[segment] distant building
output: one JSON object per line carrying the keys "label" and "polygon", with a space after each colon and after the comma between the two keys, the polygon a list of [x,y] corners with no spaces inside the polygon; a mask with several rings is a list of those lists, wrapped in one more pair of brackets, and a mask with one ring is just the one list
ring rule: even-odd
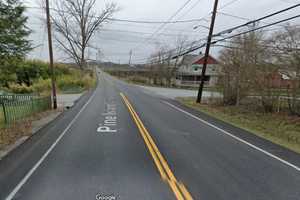
{"label": "distant building", "polygon": [[[176,83],[174,83],[178,86],[185,86],[194,87],[199,85],[201,78],[202,69],[204,60],[204,55],[202,54],[200,55],[185,55],[179,59],[178,64],[178,68],[176,72]],[[215,86],[217,82],[219,74],[218,71],[218,61],[214,58],[211,56],[208,57],[208,62],[206,72],[206,74],[204,78],[205,82],[205,85],[210,86]]]}
{"label": "distant building", "polygon": [[[296,72],[289,71],[285,70],[278,70],[264,76],[260,76],[268,80],[269,86],[269,87],[276,88],[289,88],[298,87],[299,83],[296,76]],[[263,81],[263,80],[264,79],[260,80]]]}

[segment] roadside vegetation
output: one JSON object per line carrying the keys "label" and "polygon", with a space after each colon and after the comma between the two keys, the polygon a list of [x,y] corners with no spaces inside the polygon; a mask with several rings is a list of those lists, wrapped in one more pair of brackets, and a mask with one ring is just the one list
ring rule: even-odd
{"label": "roadside vegetation", "polygon": [[275,113],[265,113],[257,104],[248,102],[248,105],[244,104],[239,106],[225,106],[221,104],[216,103],[210,104],[199,104],[195,103],[195,98],[179,98],[178,100],[184,104],[190,107],[205,113],[220,120],[227,122],[235,126],[246,130],[258,136],[266,139],[290,149],[296,152],[300,153],[300,118],[296,116],[289,115],[285,112]]}
{"label": "roadside vegetation", "polygon": [[[28,60],[27,55],[35,48],[28,36],[33,32],[29,29],[28,22],[28,17],[25,13],[26,8],[21,0],[4,0],[0,2],[0,11],[1,15],[0,20],[0,93],[1,97],[0,106],[0,148],[14,142],[19,138],[31,134],[31,125],[33,121],[42,118],[55,111],[51,111],[51,100],[50,98],[52,85],[51,82],[51,73],[49,69],[49,63],[39,60]],[[81,30],[85,33],[88,32],[86,40],[82,41],[81,50],[76,49],[74,53],[81,52],[70,59],[76,64],[55,63],[54,72],[56,83],[58,93],[79,93],[92,88],[96,85],[96,76],[93,69],[88,67],[88,63],[86,63],[84,54],[89,40],[94,33],[100,26],[115,10],[116,4],[109,4],[104,12],[104,15],[96,18],[82,19],[86,24],[83,26],[88,30]],[[89,12],[81,16],[84,17],[95,14],[90,11],[96,1],[90,1],[78,2],[76,6],[80,9],[84,9],[79,13],[84,13]],[[19,94],[26,95],[33,95],[35,99],[20,99],[8,98],[4,95],[22,96]],[[63,20],[57,16],[53,16],[54,26],[54,31],[63,32],[57,29],[57,25]],[[60,45],[66,47],[65,41],[60,41]],[[73,5],[73,1],[69,1],[69,5]],[[6,114],[4,118],[3,106]],[[58,36],[53,38],[64,38]],[[76,38],[79,38],[76,31]],[[79,62],[77,57],[81,57]],[[67,21],[71,23],[72,19]],[[75,13],[73,17],[77,17]],[[60,5],[66,5],[65,3]]]}
{"label": "roadside vegetation", "polygon": [[[0,103],[0,147],[11,143],[23,136],[27,136],[31,134],[32,125],[32,121],[37,120],[47,115],[50,111],[51,106],[43,107],[44,103],[48,105],[46,101],[49,97],[51,93],[51,81],[47,63],[40,61],[28,60],[20,63],[20,67],[16,69],[16,73],[13,75],[15,78],[3,84],[2,85],[1,89],[5,91],[9,94],[14,94],[33,95],[38,97],[39,99],[27,102],[28,101],[13,102],[6,104],[6,112],[10,114],[7,118],[7,120],[12,119],[17,119],[5,124],[4,122],[3,105]],[[96,85],[96,76],[93,70],[82,70],[62,64],[55,64],[55,70],[57,89],[59,93],[79,93],[92,88]]]}
{"label": "roadside vegetation", "polygon": [[300,59],[299,55],[300,37],[299,27],[285,25],[283,30],[267,35],[263,32],[254,32],[233,38],[221,52],[219,57],[220,65],[220,75],[218,85],[222,94],[222,98],[216,99],[206,99],[200,104],[196,104],[194,98],[182,98],[178,100],[184,104],[201,111],[216,118],[247,130],[259,136],[286,147],[296,152],[300,153]]}
{"label": "roadside vegetation", "polygon": [[4,127],[4,116],[3,109],[1,106],[0,111],[0,129]]}
{"label": "roadside vegetation", "polygon": [[[10,77],[15,77],[8,81],[2,80],[2,90],[3,90],[9,93],[20,94],[28,94],[32,93],[41,95],[45,95],[50,94],[51,90],[51,84],[49,67],[48,63],[42,61],[34,60],[27,60],[18,64],[19,66],[15,68],[15,72],[11,72]],[[95,85],[96,81],[95,75],[93,70],[81,70],[77,68],[71,67],[64,64],[55,64],[55,73],[58,92],[65,93],[79,93],[83,91],[91,88]]]}
{"label": "roadside vegetation", "polygon": [[22,137],[28,137],[32,135],[33,127],[32,125],[34,121],[40,120],[50,115],[57,113],[57,111],[51,110],[47,110],[47,111],[36,113],[19,121],[17,121],[9,126],[6,126],[6,125],[2,123],[2,128],[0,124],[0,151],[5,147],[8,145],[12,144]]}

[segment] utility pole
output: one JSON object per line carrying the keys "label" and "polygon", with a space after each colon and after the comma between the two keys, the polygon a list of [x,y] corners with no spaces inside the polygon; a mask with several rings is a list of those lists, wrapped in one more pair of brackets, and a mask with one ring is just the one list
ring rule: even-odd
{"label": "utility pole", "polygon": [[199,87],[198,94],[196,102],[199,103],[201,103],[202,95],[204,84],[205,74],[208,60],[211,43],[212,36],[214,28],[215,21],[217,10],[218,4],[218,0],[215,0],[214,4],[214,8],[213,9],[211,22],[210,26],[209,33],[207,40],[205,53],[204,57],[204,61],[201,76],[201,81]]}
{"label": "utility pole", "polygon": [[132,54],[132,50],[130,50],[129,55],[130,55],[129,58],[129,67],[131,64]]}
{"label": "utility pole", "polygon": [[46,0],[46,13],[47,21],[48,39],[49,54],[50,66],[51,78],[52,86],[53,104],[53,109],[57,109],[57,102],[56,89],[55,78],[54,67],[53,54],[52,39],[51,28],[50,15],[49,0]]}
{"label": "utility pole", "polygon": [[97,54],[96,59],[99,65],[100,62],[100,59],[101,53],[100,49],[97,48]]}

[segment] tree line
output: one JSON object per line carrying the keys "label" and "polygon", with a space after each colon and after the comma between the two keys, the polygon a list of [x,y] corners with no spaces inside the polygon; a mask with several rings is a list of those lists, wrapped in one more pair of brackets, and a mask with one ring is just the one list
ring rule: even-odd
{"label": "tree line", "polygon": [[223,101],[225,105],[240,105],[243,100],[250,96],[258,99],[265,112],[273,112],[279,105],[281,99],[286,100],[289,110],[292,114],[300,115],[300,54],[300,27],[289,25],[288,24],[281,27],[279,31],[269,34],[263,31],[257,32],[253,32],[233,38],[229,42],[221,52],[219,57],[220,63],[221,77],[219,83],[223,92]]}

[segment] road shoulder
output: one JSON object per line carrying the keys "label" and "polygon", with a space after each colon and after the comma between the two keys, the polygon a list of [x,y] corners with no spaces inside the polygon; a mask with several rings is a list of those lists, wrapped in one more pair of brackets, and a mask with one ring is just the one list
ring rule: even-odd
{"label": "road shoulder", "polygon": [[245,130],[223,121],[215,118],[207,114],[189,107],[176,100],[169,99],[165,99],[163,100],[191,114],[223,130],[228,132],[233,135],[245,141],[278,157],[290,163],[299,167],[300,165],[300,155],[297,153],[286,148],[271,142]]}

